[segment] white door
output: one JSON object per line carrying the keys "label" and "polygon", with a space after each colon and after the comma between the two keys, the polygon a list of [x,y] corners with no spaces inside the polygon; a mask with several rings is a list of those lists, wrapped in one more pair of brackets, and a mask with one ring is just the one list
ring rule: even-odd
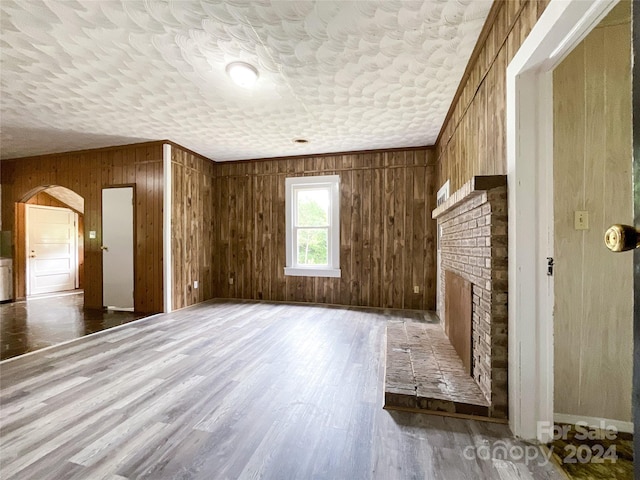
{"label": "white door", "polygon": [[102,234],[103,284],[103,305],[112,309],[125,310],[134,310],[134,278],[133,267],[134,263],[133,214],[133,187],[120,187],[118,188],[108,188],[102,190]]}
{"label": "white door", "polygon": [[26,205],[27,243],[28,295],[42,294],[75,289],[77,272],[76,223],[77,214],[68,209],[53,207]]}

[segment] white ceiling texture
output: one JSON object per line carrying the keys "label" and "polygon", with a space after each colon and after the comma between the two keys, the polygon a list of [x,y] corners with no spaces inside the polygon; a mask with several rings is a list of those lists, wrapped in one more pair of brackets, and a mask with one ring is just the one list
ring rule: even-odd
{"label": "white ceiling texture", "polygon": [[[168,139],[217,161],[371,149],[433,145],[491,5],[492,0],[431,0],[421,1],[369,0],[352,1],[146,0],[0,0],[0,135],[2,159],[155,140]],[[250,90],[236,86],[225,73],[227,63],[243,60],[259,69],[259,80]],[[306,145],[292,142],[298,137],[310,140]]]}

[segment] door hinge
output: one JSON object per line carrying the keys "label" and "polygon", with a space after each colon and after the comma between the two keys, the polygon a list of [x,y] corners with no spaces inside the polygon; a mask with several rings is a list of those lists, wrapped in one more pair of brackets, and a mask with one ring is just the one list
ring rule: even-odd
{"label": "door hinge", "polygon": [[547,275],[552,277],[553,273],[554,261],[553,257],[547,257]]}

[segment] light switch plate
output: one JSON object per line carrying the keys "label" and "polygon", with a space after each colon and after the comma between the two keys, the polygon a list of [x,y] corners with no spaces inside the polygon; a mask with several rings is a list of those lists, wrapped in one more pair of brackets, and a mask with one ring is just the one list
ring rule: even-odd
{"label": "light switch plate", "polygon": [[91,239],[95,239],[96,237],[96,231],[89,231],[89,238]]}
{"label": "light switch plate", "polygon": [[574,211],[574,226],[576,230],[589,230],[589,216],[588,211]]}

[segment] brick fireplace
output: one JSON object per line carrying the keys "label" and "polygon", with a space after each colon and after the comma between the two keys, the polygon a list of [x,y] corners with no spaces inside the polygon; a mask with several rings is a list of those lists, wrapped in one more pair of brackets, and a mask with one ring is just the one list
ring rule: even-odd
{"label": "brick fireplace", "polygon": [[445,271],[453,272],[471,283],[472,298],[471,374],[490,404],[489,412],[491,417],[506,418],[508,414],[507,391],[507,293],[508,283],[507,260],[507,197],[506,176],[475,176],[432,212],[432,217],[437,220],[439,241],[440,273],[438,298],[439,318],[445,320]]}

